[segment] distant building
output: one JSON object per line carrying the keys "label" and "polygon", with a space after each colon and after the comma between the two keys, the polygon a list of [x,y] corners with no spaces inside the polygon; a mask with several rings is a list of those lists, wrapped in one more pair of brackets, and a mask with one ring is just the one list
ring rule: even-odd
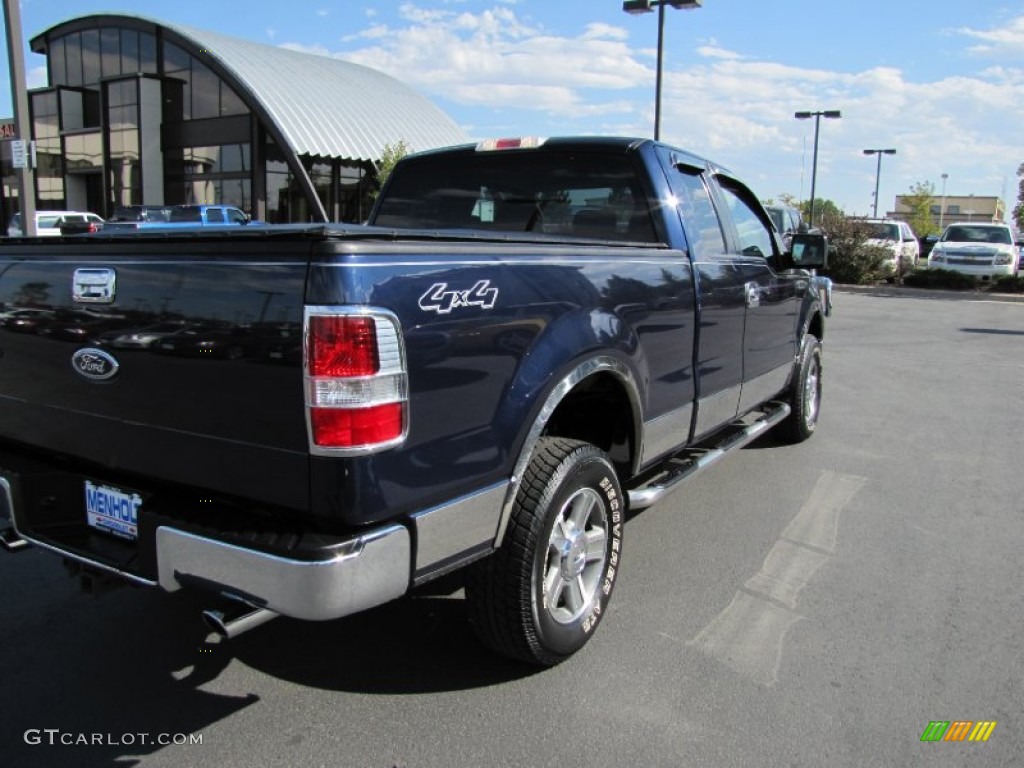
{"label": "distant building", "polygon": [[[931,197],[930,210],[933,223],[937,229],[953,222],[975,221],[980,222],[1005,222],[1007,210],[1003,201],[1000,197],[947,195]],[[911,211],[905,202],[906,196],[898,195],[895,199],[895,211],[889,213],[890,217],[908,221]]]}
{"label": "distant building", "polygon": [[[91,210],[107,217],[117,205],[209,202],[235,205],[269,222],[360,221],[369,212],[375,169],[385,147],[403,141],[414,151],[463,142],[466,136],[441,110],[398,80],[372,69],[330,57],[307,54],[132,15],[100,14],[74,18],[52,27],[30,40],[31,50],[46,56],[49,86],[29,93],[32,130],[37,149],[36,198],[38,209]],[[8,159],[4,161],[4,223],[17,208],[15,176]]]}

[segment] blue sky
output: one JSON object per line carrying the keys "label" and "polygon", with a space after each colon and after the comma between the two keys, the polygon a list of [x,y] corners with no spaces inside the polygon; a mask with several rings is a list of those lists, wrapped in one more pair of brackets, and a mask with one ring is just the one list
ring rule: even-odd
{"label": "blue sky", "polygon": [[[1002,196],[1011,208],[1017,196],[1017,167],[1024,162],[1024,2],[1005,0],[950,1],[705,0],[702,9],[666,12],[662,139],[729,166],[763,197],[809,197],[814,121],[795,121],[793,111],[840,109],[842,120],[821,120],[817,192],[855,215],[871,212],[877,159],[862,155],[863,148],[897,148],[897,155],[883,157],[878,211],[892,210],[894,195],[905,193],[917,182],[931,182],[940,193],[945,172],[948,195]],[[25,41],[60,20],[103,10],[136,13],[265,43],[344,58],[386,71],[432,99],[473,138],[519,135],[609,134],[647,136],[652,135],[657,15],[627,16],[618,0],[428,0],[395,1],[251,0],[247,3],[44,0],[21,1]],[[45,85],[44,58],[28,53],[29,85]],[[12,115],[7,89],[0,97],[0,115]]]}

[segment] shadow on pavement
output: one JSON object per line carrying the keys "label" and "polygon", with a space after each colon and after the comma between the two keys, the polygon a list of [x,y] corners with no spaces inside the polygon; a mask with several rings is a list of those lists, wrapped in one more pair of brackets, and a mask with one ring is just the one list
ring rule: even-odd
{"label": "shadow on pavement", "polygon": [[198,604],[190,598],[123,589],[99,599],[77,595],[69,585],[59,596],[48,595],[30,610],[6,614],[0,638],[4,651],[3,692],[0,698],[0,762],[7,766],[33,766],[136,765],[136,758],[166,749],[200,749],[173,745],[172,739],[202,734],[205,728],[259,701],[255,695],[227,696],[201,690],[201,686],[217,678],[231,661],[230,648],[205,642],[207,632],[197,619]]}

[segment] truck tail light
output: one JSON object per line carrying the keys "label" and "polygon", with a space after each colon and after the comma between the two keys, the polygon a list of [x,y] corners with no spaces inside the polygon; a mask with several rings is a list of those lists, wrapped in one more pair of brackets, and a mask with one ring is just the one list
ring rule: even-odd
{"label": "truck tail light", "polygon": [[342,308],[308,307],[305,320],[305,395],[311,451],[316,454],[328,455],[365,454],[391,447],[401,442],[408,431],[408,386],[404,352],[397,318],[387,312],[347,311]]}

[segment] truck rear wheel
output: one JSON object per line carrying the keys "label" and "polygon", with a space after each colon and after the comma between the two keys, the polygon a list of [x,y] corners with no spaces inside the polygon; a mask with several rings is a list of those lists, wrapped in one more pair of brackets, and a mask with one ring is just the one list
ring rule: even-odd
{"label": "truck rear wheel", "polygon": [[822,380],[821,351],[821,340],[809,333],[803,337],[800,356],[796,364],[796,372],[791,387],[789,400],[792,410],[790,415],[779,427],[783,438],[792,443],[802,442],[810,437],[815,430],[820,408]]}
{"label": "truck rear wheel", "polygon": [[502,547],[491,556],[471,567],[467,576],[466,592],[471,622],[483,643],[500,654],[540,666],[552,666],[569,657],[589,640],[606,609],[620,564],[624,501],[616,473],[607,456],[595,446],[583,442],[559,438],[540,439],[523,478]]}

